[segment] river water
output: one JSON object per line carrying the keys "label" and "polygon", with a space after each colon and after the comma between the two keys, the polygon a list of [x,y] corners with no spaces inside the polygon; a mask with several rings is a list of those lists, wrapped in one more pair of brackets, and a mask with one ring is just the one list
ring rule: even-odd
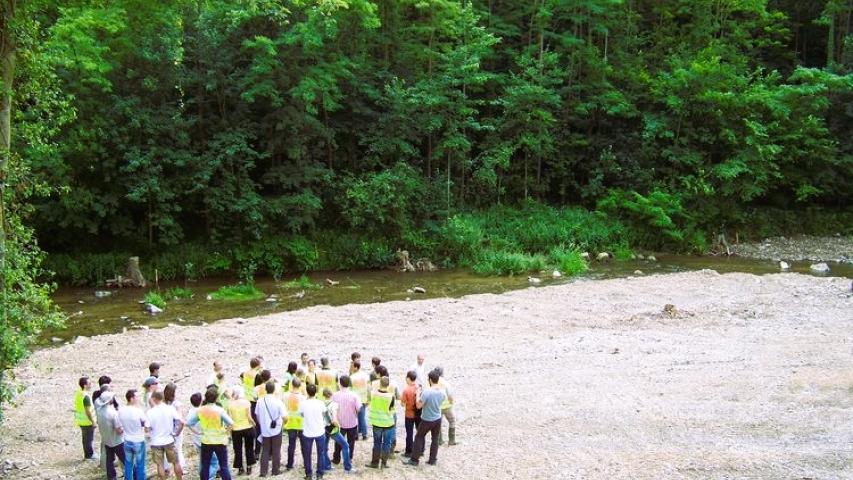
{"label": "river water", "polygon": [[[552,278],[550,271],[535,275],[542,283],[532,284],[527,276],[503,277],[484,277],[463,269],[442,270],[435,272],[402,273],[390,270],[334,272],[313,272],[308,276],[319,287],[307,289],[286,287],[284,283],[292,277],[277,282],[270,278],[256,278],[256,286],[266,294],[267,298],[249,301],[230,301],[208,300],[207,295],[222,286],[235,283],[234,278],[217,278],[191,282],[160,282],[159,289],[176,286],[187,287],[194,292],[193,298],[169,301],[164,312],[153,316],[145,312],[141,301],[147,289],[112,289],[109,296],[99,298],[95,296],[96,288],[76,287],[60,287],[54,295],[54,300],[69,317],[65,329],[44,331],[39,340],[40,345],[60,344],[78,337],[121,332],[126,329],[163,327],[169,325],[197,325],[227,318],[250,317],[303,308],[315,305],[337,305],[427,298],[454,297],[480,293],[499,293],[517,289],[573,282],[632,276],[640,269],[644,275],[706,269],[712,269],[721,273],[742,272],[757,274],[779,273],[777,262],[734,257],[706,257],[661,254],[655,263],[643,260],[630,261],[592,262],[590,270],[584,276]],[[829,263],[831,270],[827,275],[853,278],[853,264]],[[808,262],[793,262],[790,271],[811,274]],[[415,293],[411,291],[416,286],[424,289],[427,293]],[[327,283],[327,279],[340,283],[333,286]]]}

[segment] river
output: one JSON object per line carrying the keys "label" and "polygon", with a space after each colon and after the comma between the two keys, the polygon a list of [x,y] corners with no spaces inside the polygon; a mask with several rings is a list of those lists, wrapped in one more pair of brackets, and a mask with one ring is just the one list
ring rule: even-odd
{"label": "river", "polygon": [[[330,272],[312,272],[308,277],[319,286],[311,289],[287,288],[284,284],[291,276],[278,282],[262,277],[256,279],[256,285],[268,298],[251,301],[230,301],[208,300],[207,295],[222,286],[235,283],[235,278],[214,278],[191,282],[160,282],[159,289],[176,286],[187,287],[194,292],[193,298],[169,301],[164,312],[153,316],[144,311],[140,302],[147,289],[111,289],[109,296],[97,298],[93,287],[60,287],[53,296],[55,302],[69,316],[64,329],[43,331],[38,343],[43,346],[71,341],[78,337],[121,332],[127,329],[164,327],[170,324],[197,325],[227,318],[250,317],[320,305],[336,305],[444,297],[454,298],[477,293],[499,293],[523,288],[631,276],[639,269],[645,275],[707,269],[712,269],[721,273],[742,272],[757,274],[779,273],[777,262],[734,257],[686,256],[660,254],[655,262],[643,260],[592,263],[589,271],[581,276],[553,278],[550,271],[535,275],[542,283],[532,284],[526,276],[504,277],[486,277],[477,275],[465,269],[440,270],[436,272],[402,273],[390,270]],[[853,264],[830,263],[830,272],[825,275],[853,278]],[[790,271],[811,274],[808,262],[793,262]],[[425,293],[411,292],[415,286],[424,288]],[[333,286],[327,283],[327,279],[340,283]]]}

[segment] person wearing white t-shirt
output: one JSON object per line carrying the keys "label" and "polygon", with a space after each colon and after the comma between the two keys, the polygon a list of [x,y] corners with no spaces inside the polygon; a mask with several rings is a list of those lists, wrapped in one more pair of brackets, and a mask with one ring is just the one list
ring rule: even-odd
{"label": "person wearing white t-shirt", "polygon": [[418,354],[416,359],[416,363],[411,366],[409,370],[415,372],[417,376],[415,382],[419,386],[422,388],[427,384],[427,379],[426,381],[428,371],[426,369],[425,358],[423,354]]}
{"label": "person wearing white t-shirt", "polygon": [[327,410],[326,405],[321,401],[315,398],[317,391],[316,385],[310,384],[306,388],[308,398],[300,404],[299,411],[303,418],[303,424],[302,441],[301,446],[306,479],[312,477],[312,448],[315,443],[317,447],[317,459],[316,463],[317,479],[322,478],[323,474],[323,463],[322,459],[323,452],[327,451],[326,441],[325,418],[324,414]]}
{"label": "person wearing white t-shirt", "polygon": [[146,480],[145,465],[146,452],[145,435],[148,428],[148,421],[145,413],[140,406],[140,400],[137,390],[131,389],[126,392],[127,405],[120,408],[118,414],[119,422],[122,426],[124,439],[125,459],[125,480]]}
{"label": "person wearing white t-shirt", "polygon": [[284,405],[275,394],[276,390],[276,384],[272,379],[264,384],[266,395],[259,399],[256,406],[256,414],[261,433],[261,444],[260,476],[264,478],[267,474],[270,460],[272,458],[272,476],[280,475],[282,436],[282,428],[284,423],[285,411]]}
{"label": "person wearing white t-shirt", "polygon": [[180,435],[183,428],[183,422],[174,407],[163,403],[164,397],[163,393],[158,391],[151,395],[152,408],[148,410],[147,415],[150,428],[150,444],[152,451],[152,461],[156,464],[159,480],[165,480],[168,476],[164,467],[164,456],[172,466],[177,479],[181,480],[183,476],[183,471],[178,459],[177,451],[175,447],[175,436]]}

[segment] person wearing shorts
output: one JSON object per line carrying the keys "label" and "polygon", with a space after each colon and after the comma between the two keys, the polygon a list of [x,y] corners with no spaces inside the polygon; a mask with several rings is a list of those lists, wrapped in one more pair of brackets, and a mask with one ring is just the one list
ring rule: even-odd
{"label": "person wearing shorts", "polygon": [[158,391],[153,393],[151,397],[152,407],[147,413],[150,430],[150,447],[152,454],[152,460],[156,466],[159,480],[165,480],[168,476],[164,464],[164,458],[172,465],[177,479],[181,480],[183,476],[183,471],[178,459],[175,441],[175,437],[181,434],[183,426],[183,422],[180,416],[173,406],[164,403],[164,394]]}

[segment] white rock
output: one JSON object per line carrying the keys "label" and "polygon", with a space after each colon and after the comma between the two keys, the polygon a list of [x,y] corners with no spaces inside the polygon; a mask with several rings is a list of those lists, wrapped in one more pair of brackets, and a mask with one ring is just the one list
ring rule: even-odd
{"label": "white rock", "polygon": [[810,270],[817,273],[826,273],[830,271],[829,267],[826,263],[822,262],[821,263],[813,264],[810,266]]}
{"label": "white rock", "polygon": [[654,255],[650,255],[646,257],[646,260],[653,262],[656,262],[657,260],[655,256]]}
{"label": "white rock", "polygon": [[206,300],[212,300],[213,298],[211,294],[207,294],[209,295],[206,295]]}
{"label": "white rock", "polygon": [[581,258],[588,261],[590,260],[590,255],[588,252],[584,252],[582,253],[581,254]]}
{"label": "white rock", "polygon": [[554,270],[552,273],[552,278],[561,278],[562,276],[561,272],[557,270]]}
{"label": "white rock", "polygon": [[106,297],[112,295],[112,292],[110,291],[95,291],[94,293],[95,297],[100,298]]}
{"label": "white rock", "polygon": [[596,257],[598,261],[606,261],[610,259],[611,257],[609,253],[607,252],[601,252]]}
{"label": "white rock", "polygon": [[276,302],[277,300],[277,299],[273,297],[269,297],[264,300],[267,302]]}
{"label": "white rock", "polygon": [[416,286],[411,290],[415,293],[421,294],[425,294],[426,292],[425,288],[418,286]]}
{"label": "white rock", "polygon": [[59,343],[63,341],[61,338],[57,337],[52,337],[51,340],[54,343]]}
{"label": "white rock", "polygon": [[640,260],[644,260],[645,258],[646,257],[642,254],[637,254],[637,259]]}
{"label": "white rock", "polygon": [[160,308],[155,305],[149,303],[145,305],[145,310],[151,314],[154,315],[158,314],[163,312],[163,309]]}
{"label": "white rock", "polygon": [[787,262],[783,261],[779,261],[779,268],[782,270],[788,270],[790,269],[790,265]]}
{"label": "white rock", "polygon": [[635,270],[633,273],[636,275],[643,275],[644,273],[640,270]]}
{"label": "white rock", "polygon": [[534,277],[528,277],[528,282],[532,284],[539,284],[543,281],[541,279]]}

